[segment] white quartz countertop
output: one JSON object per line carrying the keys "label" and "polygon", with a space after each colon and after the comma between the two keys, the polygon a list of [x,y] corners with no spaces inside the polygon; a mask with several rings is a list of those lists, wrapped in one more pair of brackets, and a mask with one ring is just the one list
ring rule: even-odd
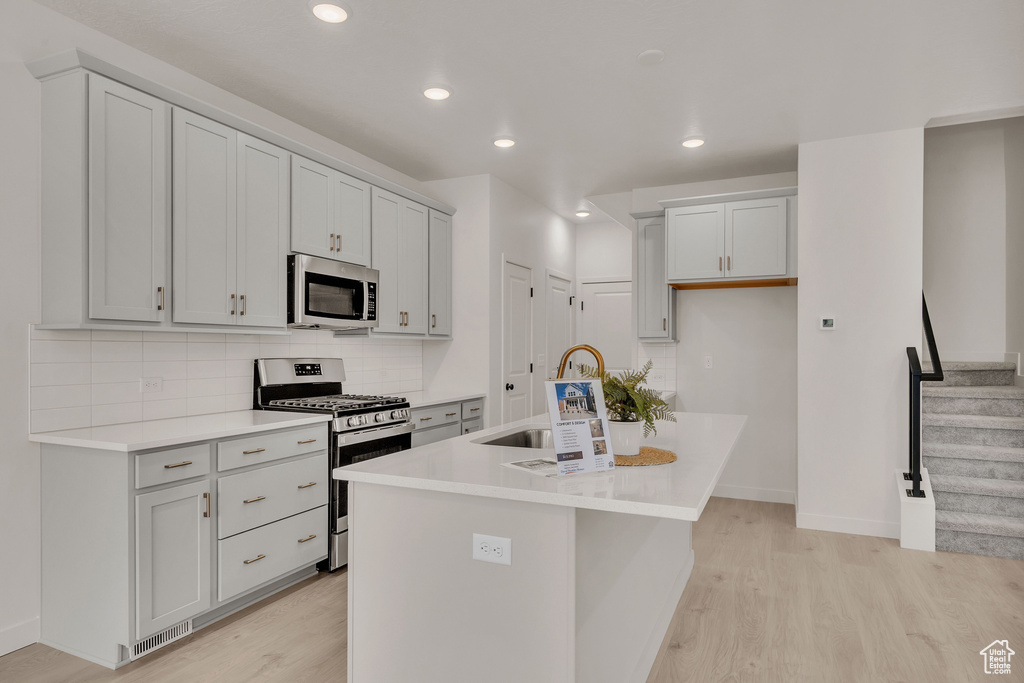
{"label": "white quartz countertop", "polygon": [[548,428],[550,424],[546,416],[539,416],[336,469],[333,476],[338,479],[402,487],[694,521],[698,519],[715,487],[745,425],[747,417],[741,415],[688,413],[676,412],[678,423],[658,422],[658,435],[645,440],[644,445],[670,450],[678,455],[677,461],[667,465],[635,467],[616,467],[614,471],[545,477],[504,467],[502,463],[541,458],[555,459],[554,450],[484,445],[479,443],[530,427]]}
{"label": "white quartz countertop", "polygon": [[29,434],[29,440],[39,443],[128,452],[177,446],[188,443],[224,438],[327,422],[331,419],[331,415],[249,410],[176,418],[144,421],[87,428],[36,433]]}
{"label": "white quartz countertop", "polygon": [[407,399],[412,409],[438,405],[440,405],[484,398],[487,392],[468,393],[460,394],[450,394],[422,391],[420,392],[407,392],[400,395]]}

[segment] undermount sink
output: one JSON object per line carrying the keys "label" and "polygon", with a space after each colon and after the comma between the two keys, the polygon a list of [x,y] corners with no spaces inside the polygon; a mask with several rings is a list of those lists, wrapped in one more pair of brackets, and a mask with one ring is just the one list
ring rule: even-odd
{"label": "undermount sink", "polygon": [[490,445],[537,449],[542,448],[553,448],[553,440],[551,428],[531,428],[516,432],[504,435],[494,439],[478,442],[484,445]]}

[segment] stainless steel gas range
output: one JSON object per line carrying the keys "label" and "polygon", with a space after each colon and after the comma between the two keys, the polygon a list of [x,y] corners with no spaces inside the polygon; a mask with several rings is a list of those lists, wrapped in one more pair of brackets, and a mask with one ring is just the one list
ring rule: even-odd
{"label": "stainless steel gas range", "polygon": [[[330,426],[330,469],[390,454],[411,448],[411,436],[414,426],[410,421],[408,402],[403,398],[342,394],[342,385],[346,378],[343,360],[334,358],[304,359],[273,358],[255,360],[254,409],[334,414]],[[332,480],[330,504],[330,532],[329,557],[321,568],[333,571],[348,563],[347,534],[347,482]]]}

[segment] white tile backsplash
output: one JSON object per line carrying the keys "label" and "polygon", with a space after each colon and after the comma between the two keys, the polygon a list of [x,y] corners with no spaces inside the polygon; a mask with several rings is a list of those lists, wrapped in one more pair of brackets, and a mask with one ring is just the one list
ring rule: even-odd
{"label": "white tile backsplash", "polygon": [[[330,331],[294,330],[290,336],[64,330],[31,330],[31,430],[47,431],[247,409],[252,405],[253,358],[262,357],[334,357],[346,360],[345,392],[365,394],[396,394],[422,390],[422,342],[415,340],[333,336]],[[138,381],[144,376],[163,379],[162,391],[143,394]],[[667,373],[674,385],[674,369]]]}
{"label": "white tile backsplash", "polygon": [[652,389],[662,391],[676,391],[676,346],[665,344],[638,344],[638,367],[642,367],[648,360],[652,361],[653,367],[648,377],[647,385]]}

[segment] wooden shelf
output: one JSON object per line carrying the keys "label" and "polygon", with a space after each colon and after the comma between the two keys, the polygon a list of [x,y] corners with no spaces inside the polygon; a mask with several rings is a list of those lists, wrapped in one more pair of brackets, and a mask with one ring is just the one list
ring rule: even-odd
{"label": "wooden shelf", "polygon": [[673,288],[679,290],[689,290],[712,289],[767,287],[797,286],[797,282],[798,278],[772,278],[774,279],[741,280],[732,280],[697,282],[687,283],[668,283]]}

